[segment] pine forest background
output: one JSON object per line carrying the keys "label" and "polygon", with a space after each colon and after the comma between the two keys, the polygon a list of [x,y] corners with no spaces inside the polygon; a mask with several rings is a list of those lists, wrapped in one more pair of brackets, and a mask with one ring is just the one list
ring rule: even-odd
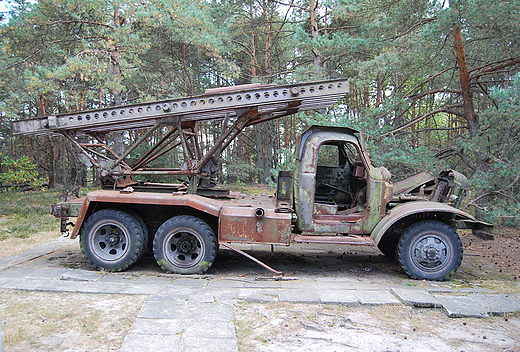
{"label": "pine forest background", "polygon": [[[251,127],[224,152],[221,182],[226,183],[272,183],[278,170],[291,169],[296,136],[312,124],[346,126],[364,131],[373,162],[388,167],[395,181],[427,169],[435,174],[442,169],[453,168],[467,175],[471,184],[470,211],[489,221],[510,225],[520,225],[520,1],[496,0],[142,0],[0,0],[3,10],[0,25],[0,182],[4,185],[38,180],[47,182],[50,187],[95,186],[92,173],[77,160],[77,152],[64,138],[39,136],[12,137],[11,121],[45,115],[199,94],[208,88],[251,83],[290,83],[342,77],[348,77],[351,93],[336,106],[323,113],[303,113]],[[119,137],[121,146],[139,138],[141,131],[128,131]],[[205,128],[208,139],[219,128],[216,123]],[[172,153],[165,162],[176,164],[178,156]]]}

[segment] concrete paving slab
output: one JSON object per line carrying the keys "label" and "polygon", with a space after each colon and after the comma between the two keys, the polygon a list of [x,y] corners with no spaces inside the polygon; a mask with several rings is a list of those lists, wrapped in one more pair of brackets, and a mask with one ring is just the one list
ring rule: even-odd
{"label": "concrete paving slab", "polygon": [[137,278],[136,276],[130,275],[124,275],[112,273],[105,273],[98,281],[98,282],[105,283],[115,283],[124,284],[133,283]]}
{"label": "concrete paving slab", "polygon": [[185,311],[186,307],[186,302],[170,302],[150,301],[146,301],[141,308],[137,316],[138,318],[159,319],[179,319],[184,316]]}
{"label": "concrete paving slab", "polygon": [[112,294],[115,294],[124,289],[125,284],[105,282],[86,282],[81,288],[78,292],[87,293]]}
{"label": "concrete paving slab", "polygon": [[386,291],[389,289],[388,285],[385,285],[377,283],[369,283],[357,281],[353,281],[352,283],[352,287],[357,290],[364,290],[377,291],[381,290],[382,291]]}
{"label": "concrete paving slab", "polygon": [[431,286],[427,286],[423,287],[424,289],[433,294],[444,293],[457,293],[460,291],[459,290],[452,287],[439,285],[433,285]]}
{"label": "concrete paving slab", "polygon": [[9,268],[18,264],[23,263],[50,253],[56,249],[68,244],[71,244],[71,239],[61,236],[55,240],[51,242],[32,248],[24,252],[6,257],[0,259],[0,270],[3,270]]}
{"label": "concrete paving slab", "polygon": [[286,289],[279,289],[278,292],[279,300],[284,302],[301,303],[320,303],[320,299],[316,290]]}
{"label": "concrete paving slab", "polygon": [[163,295],[171,295],[177,297],[181,297],[187,299],[191,296],[199,293],[202,289],[202,287],[196,286],[182,286],[176,285],[173,283],[164,286],[158,291],[154,294]]}
{"label": "concrete paving slab", "polygon": [[322,303],[331,304],[339,304],[351,306],[359,305],[360,299],[357,294],[355,290],[340,290],[336,289],[332,290],[319,289],[318,292],[319,299]]}
{"label": "concrete paving slab", "polygon": [[24,267],[13,267],[0,271],[0,274],[2,278],[23,278],[28,276],[32,274],[37,269]]}
{"label": "concrete paving slab", "polygon": [[[238,348],[236,339],[211,338],[199,337],[191,337],[183,338],[182,343],[182,352],[237,352]],[[176,351],[171,349],[168,351]]]}
{"label": "concrete paving slab", "polygon": [[207,286],[208,282],[208,280],[201,278],[174,278],[172,282],[174,285],[179,286],[192,286],[203,287]]}
{"label": "concrete paving slab", "polygon": [[317,287],[315,280],[303,279],[299,280],[281,281],[280,284],[280,288],[285,289],[294,289],[311,290],[315,290]]}
{"label": "concrete paving slab", "polygon": [[162,351],[181,351],[180,335],[154,335],[132,334],[127,334],[124,339],[122,348],[121,348],[120,352],[139,352]]}
{"label": "concrete paving slab", "polygon": [[472,317],[477,318],[488,317],[487,311],[476,303],[474,300],[467,296],[436,296],[439,301],[442,305],[444,311],[448,317],[456,318],[463,317]]}
{"label": "concrete paving slab", "polygon": [[133,282],[136,284],[151,284],[166,285],[172,283],[173,279],[171,278],[166,277],[148,276],[140,276]]}
{"label": "concrete paving slab", "polygon": [[134,281],[133,283],[125,284],[121,290],[117,291],[117,293],[122,294],[145,295],[152,295],[158,292],[163,289],[163,285],[157,284],[136,284]]}
{"label": "concrete paving slab", "polygon": [[213,303],[207,303],[189,302],[187,308],[184,312],[186,317],[190,320],[198,320],[231,321],[234,319],[234,315],[233,308],[229,305],[225,304]]}
{"label": "concrete paving slab", "polygon": [[354,290],[354,286],[353,286],[352,282],[346,281],[339,281],[323,280],[317,279],[316,281],[316,285],[318,289],[323,290]]}
{"label": "concrete paving slab", "polygon": [[388,291],[378,291],[364,290],[360,290],[356,292],[358,296],[362,305],[389,305],[400,304],[400,302],[393,294]]}
{"label": "concrete paving slab", "polygon": [[241,289],[239,292],[239,299],[247,302],[260,303],[271,303],[278,302],[278,297],[277,293],[275,294],[268,294],[268,293],[256,290],[248,289]]}
{"label": "concrete paving slab", "polygon": [[46,280],[38,289],[39,291],[58,292],[80,292],[83,287],[85,286],[85,282],[77,281],[73,281],[51,280]]}
{"label": "concrete paving slab", "polygon": [[158,294],[150,296],[149,296],[146,301],[153,302],[151,301],[158,302],[171,302],[184,303],[190,300],[189,299],[189,298],[181,296],[178,296],[166,294]]}
{"label": "concrete paving slab", "polygon": [[513,302],[519,306],[520,306],[520,295],[507,295],[507,298],[511,300]]}
{"label": "concrete paving slab", "polygon": [[267,280],[258,280],[256,281],[252,281],[244,283],[244,287],[249,288],[255,288],[259,289],[268,288],[281,288],[281,281]]}
{"label": "concrete paving slab", "polygon": [[244,287],[246,283],[248,283],[249,282],[238,278],[237,279],[233,278],[219,278],[209,281],[207,286],[210,288],[240,288]]}
{"label": "concrete paving slab", "polygon": [[2,288],[19,290],[38,290],[45,282],[44,280],[40,279],[39,280],[33,279],[22,278],[20,279],[14,279],[10,281],[5,283],[2,287]]}
{"label": "concrete paving slab", "polygon": [[235,327],[233,321],[215,320],[205,319],[201,320],[197,319],[189,319],[185,321],[185,326],[183,336],[183,341],[187,338],[194,338],[198,337],[209,338],[216,339],[214,338],[235,339]]}
{"label": "concrete paving slab", "polygon": [[462,292],[469,293],[474,293],[479,294],[477,293],[486,294],[491,294],[495,291],[486,288],[478,287],[465,287],[458,289]]}
{"label": "concrete paving slab", "polygon": [[154,335],[175,335],[180,334],[183,330],[183,324],[182,320],[178,319],[158,319],[136,318],[130,330],[129,329],[129,334]]}
{"label": "concrete paving slab", "polygon": [[95,271],[77,270],[72,270],[69,272],[65,273],[60,276],[60,280],[71,281],[96,281],[102,278],[103,274],[99,272]]}
{"label": "concrete paving slab", "polygon": [[494,315],[501,315],[507,313],[511,313],[515,312],[520,311],[520,306],[515,302],[508,299],[505,295],[491,294],[479,294],[477,295],[470,295],[469,297],[474,301],[481,307],[489,314]]}
{"label": "concrete paving slab", "polygon": [[421,288],[395,287],[390,290],[400,301],[407,305],[418,307],[433,308],[437,308],[442,306],[436,297],[430,294],[425,290]]}
{"label": "concrete paving slab", "polygon": [[28,275],[25,277],[27,278],[42,279],[58,279],[63,275],[69,274],[73,272],[73,270],[64,268],[63,269],[59,268],[42,268],[44,269],[39,269],[34,271]]}
{"label": "concrete paving slab", "polygon": [[239,288],[223,288],[219,289],[211,288],[206,288],[198,293],[190,296],[189,298],[190,302],[209,303],[220,302],[218,303],[226,302],[230,302],[239,298]]}
{"label": "concrete paving slab", "polygon": [[205,291],[190,296],[189,299],[190,302],[205,303],[212,303],[216,302],[215,293],[216,292],[208,292],[204,290]]}

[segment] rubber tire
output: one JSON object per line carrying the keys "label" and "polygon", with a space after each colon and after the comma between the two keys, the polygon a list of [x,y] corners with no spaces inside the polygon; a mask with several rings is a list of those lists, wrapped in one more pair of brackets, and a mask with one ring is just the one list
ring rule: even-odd
{"label": "rubber tire", "polygon": [[211,266],[215,260],[218,248],[215,234],[211,227],[204,221],[194,216],[186,215],[180,215],[172,218],[163,223],[156,232],[153,243],[153,253],[158,264],[165,272],[181,274],[198,274],[207,271]]}
{"label": "rubber tire", "polygon": [[[456,232],[451,226],[439,221],[429,220],[425,220],[413,224],[404,231],[397,244],[397,259],[404,270],[411,278],[416,279],[438,281],[443,281],[453,274],[458,268],[462,262],[463,252],[462,244],[459,237]],[[431,259],[424,255],[428,248]]]}
{"label": "rubber tire", "polygon": [[378,249],[388,258],[392,260],[396,260],[396,249],[397,243],[396,239],[392,240],[388,237],[383,237],[378,244]]}
{"label": "rubber tire", "polygon": [[[104,209],[92,214],[85,222],[80,232],[80,247],[84,255],[95,268],[113,272],[122,271],[126,269],[136,262],[142,255],[146,247],[148,238],[147,230],[142,225],[143,223],[127,212],[115,209]],[[104,233],[109,226],[119,233],[119,239],[122,239],[111,250],[107,250],[110,246],[107,241],[103,241]]]}

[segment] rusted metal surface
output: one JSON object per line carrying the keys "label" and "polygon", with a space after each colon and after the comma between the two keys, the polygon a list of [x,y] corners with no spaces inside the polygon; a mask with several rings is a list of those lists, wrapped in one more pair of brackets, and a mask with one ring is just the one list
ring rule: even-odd
{"label": "rusted metal surface", "polygon": [[274,197],[264,196],[241,196],[233,202],[229,202],[224,205],[221,210],[219,220],[219,240],[226,242],[259,243],[288,245],[290,241],[291,232],[291,224],[292,214],[276,212],[276,201]]}
{"label": "rusted metal surface", "polygon": [[[392,186],[390,180],[390,173],[385,168],[372,166],[361,140],[356,137],[356,131],[348,128],[312,126],[302,136],[299,142],[297,165],[297,177],[293,178],[295,193],[295,205],[298,216],[297,225],[298,230],[311,233],[333,233],[368,234],[386,214],[386,207],[392,196]],[[348,145],[354,149],[362,165],[346,163],[344,167],[353,169],[342,172],[341,177],[347,177],[346,184],[350,185],[357,184],[356,189],[349,190],[352,201],[350,205],[346,204],[342,205],[345,209],[341,210],[333,204],[320,204],[315,197],[318,174],[318,150],[325,143],[341,145]],[[334,172],[340,172],[341,167],[333,168]]]}
{"label": "rusted metal surface", "polygon": [[377,245],[381,239],[389,228],[400,220],[409,216],[423,214],[427,215],[431,214],[433,215],[437,214],[444,215],[453,220],[454,224],[452,225],[461,228],[472,228],[478,226],[483,228],[487,227],[486,224],[479,222],[471,215],[463,211],[453,207],[448,204],[429,201],[415,201],[398,205],[389,211],[387,215],[379,222],[372,232],[371,237]]}
{"label": "rusted metal surface", "polygon": [[468,182],[466,177],[460,173],[453,170],[443,170],[439,175],[437,179],[437,183],[432,193],[430,200],[433,201],[452,204],[455,208],[460,208],[466,195]]}
{"label": "rusted metal surface", "polygon": [[79,232],[84,221],[86,217],[86,215],[89,209],[90,199],[86,196],[83,201],[83,203],[77,218],[76,223],[70,236],[71,240],[72,239],[76,238],[79,234]]}
{"label": "rusted metal surface", "polygon": [[[349,91],[348,82],[344,79],[338,79],[297,84],[281,85],[233,87],[234,92],[224,91],[209,91],[210,94],[153,102],[144,103],[41,117],[17,121],[13,124],[14,134],[53,134],[73,130],[85,133],[135,129],[152,127],[161,119],[171,117],[182,116],[182,121],[201,121],[222,119],[227,116],[236,117],[236,110],[252,107],[258,107],[259,113],[265,115],[286,110],[289,103],[297,101],[302,103],[298,106],[298,111],[321,108],[332,105]],[[164,124],[171,122],[163,119]]]}
{"label": "rusted metal surface", "polygon": [[200,211],[216,217],[218,216],[221,208],[228,200],[220,200],[208,198],[197,195],[191,195],[180,192],[171,194],[169,193],[160,193],[140,192],[132,193],[116,191],[99,190],[91,192],[85,197],[75,225],[70,238],[76,238],[82,225],[91,203],[101,203],[107,205],[113,204],[115,208],[127,205],[145,205],[182,206]]}
{"label": "rusted metal surface", "polygon": [[407,194],[418,188],[429,183],[433,184],[435,177],[431,173],[427,172],[423,172],[418,174],[398,182],[393,184],[393,194],[398,195]]}
{"label": "rusted metal surface", "polygon": [[[301,111],[326,107],[335,103],[349,91],[348,82],[344,79],[285,85],[251,85],[213,90],[199,96],[123,106],[42,117],[13,122],[14,134],[64,134],[81,152],[85,164],[96,167],[98,177],[104,187],[122,187],[131,185],[136,175],[184,175],[190,178],[189,193],[195,193],[199,185],[209,186],[215,177],[220,152],[224,149],[237,137],[244,127],[274,119]],[[107,132],[121,130],[140,129],[149,128],[148,132],[131,146],[121,155],[117,155],[108,148]],[[204,152],[199,145],[198,123],[223,119],[222,134]],[[179,168],[150,169],[149,165],[153,161],[180,146],[182,149],[185,167]],[[128,165],[125,160],[142,144],[146,144],[147,152],[132,164]],[[150,147],[149,137],[160,129],[168,127],[165,137]],[[76,138],[86,133],[98,141],[93,143],[77,143]],[[109,153],[101,152],[99,148],[106,149]]]}
{"label": "rusted metal surface", "polygon": [[365,245],[374,246],[374,241],[370,237],[366,236],[357,236],[353,235],[345,236],[329,236],[305,235],[294,235],[293,240],[298,243],[319,243],[328,244],[351,245]]}

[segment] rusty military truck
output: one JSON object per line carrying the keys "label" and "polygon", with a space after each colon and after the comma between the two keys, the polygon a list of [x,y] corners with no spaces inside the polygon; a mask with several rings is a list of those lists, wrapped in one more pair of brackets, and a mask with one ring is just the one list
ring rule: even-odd
{"label": "rusty military truck", "polygon": [[[149,246],[159,266],[168,273],[193,274],[205,272],[215,261],[219,245],[237,251],[276,273],[280,273],[233,245],[239,243],[289,246],[293,243],[317,243],[376,246],[386,255],[397,259],[405,272],[414,279],[443,280],[455,272],[461,263],[463,250],[457,229],[486,230],[490,225],[478,221],[471,215],[459,209],[467,192],[467,179],[455,170],[444,170],[437,178],[425,172],[394,184],[387,168],[373,166],[366,150],[362,133],[346,127],[310,126],[297,141],[294,171],[279,171],[276,195],[245,195],[216,186],[222,151],[236,139],[244,128],[305,110],[324,109],[338,102],[348,91],[348,82],[342,79],[287,85],[249,85],[212,89],[198,96],[39,117],[14,122],[14,134],[34,134],[63,135],[79,152],[79,159],[95,169],[101,188],[82,197],[52,205],[52,214],[61,219],[61,232],[67,232],[72,225],[71,239],[79,236],[81,250],[94,268],[121,272],[136,262]],[[120,154],[111,149],[110,131],[142,130],[141,137]],[[153,167],[153,161],[174,150],[184,157],[180,167],[163,168]],[[152,175],[167,175],[179,178],[179,183],[155,183],[142,180]],[[201,134],[201,124],[218,122],[220,133],[210,138]],[[135,151],[144,149],[144,154],[135,155]]]}

